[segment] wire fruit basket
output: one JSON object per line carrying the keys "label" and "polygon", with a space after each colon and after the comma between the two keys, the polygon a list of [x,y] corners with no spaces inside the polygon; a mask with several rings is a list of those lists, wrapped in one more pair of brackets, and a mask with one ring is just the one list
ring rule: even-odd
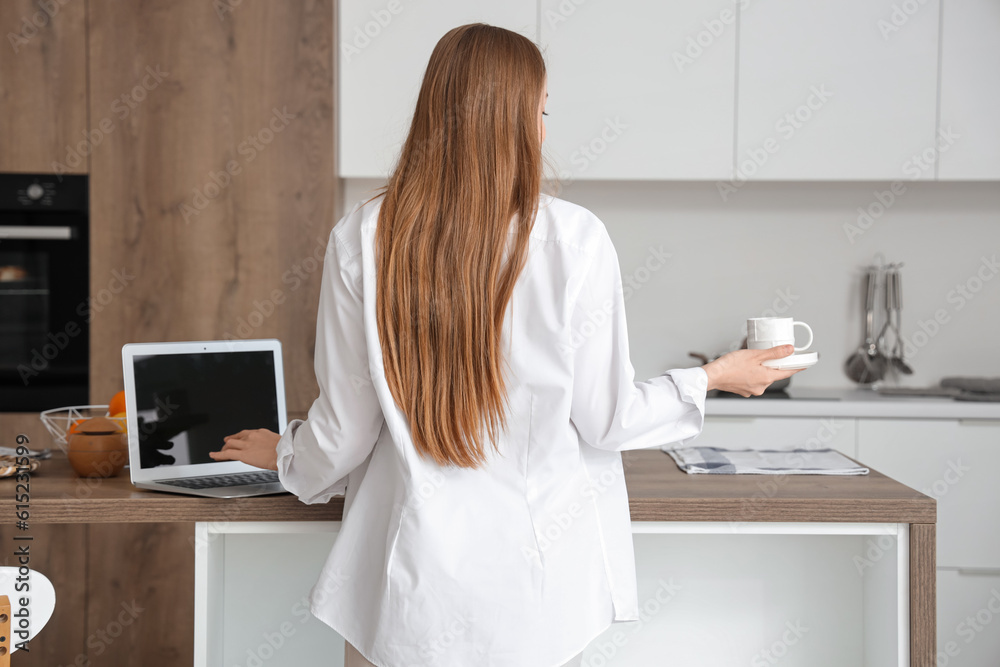
{"label": "wire fruit basket", "polygon": [[93,417],[106,417],[119,424],[124,433],[126,429],[126,420],[120,417],[114,418],[107,414],[109,405],[84,405],[80,406],[70,406],[46,410],[40,413],[40,420],[64,453],[68,451],[68,437],[73,427]]}

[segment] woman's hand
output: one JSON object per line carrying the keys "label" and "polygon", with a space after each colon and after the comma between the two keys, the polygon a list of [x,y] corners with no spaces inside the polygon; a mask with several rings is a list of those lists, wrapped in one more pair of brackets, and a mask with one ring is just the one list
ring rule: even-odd
{"label": "woman's hand", "polygon": [[741,349],[729,353],[703,366],[708,376],[708,390],[716,389],[738,394],[744,397],[761,395],[768,386],[774,382],[788,377],[804,369],[786,370],[779,370],[763,366],[761,362],[771,359],[783,358],[794,353],[794,347],[789,344],[768,349],[760,350]]}
{"label": "woman's hand", "polygon": [[209,452],[209,456],[216,461],[238,460],[255,467],[278,471],[276,446],[280,439],[280,435],[270,430],[261,428],[253,430],[243,430],[238,433],[224,437],[224,444],[220,451]]}

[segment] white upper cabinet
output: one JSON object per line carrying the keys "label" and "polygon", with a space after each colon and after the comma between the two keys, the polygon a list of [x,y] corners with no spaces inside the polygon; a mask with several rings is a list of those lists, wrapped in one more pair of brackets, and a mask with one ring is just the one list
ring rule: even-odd
{"label": "white upper cabinet", "polygon": [[690,1],[620,0],[613,2],[582,2],[578,0],[541,0],[539,14],[541,41],[548,67],[548,106],[546,152],[561,180],[583,179],[727,179],[732,176],[733,152],[736,20],[733,0]]}
{"label": "white upper cabinet", "polygon": [[505,0],[501,2],[475,2],[468,0],[438,0],[412,3],[405,0],[345,0],[339,3],[338,43],[339,123],[338,138],[339,176],[350,178],[364,177],[385,178],[393,167],[409,126],[423,74],[433,47],[448,30],[467,23],[482,22],[514,30],[536,40],[538,7],[536,0]]}
{"label": "white upper cabinet", "polygon": [[464,23],[483,22],[515,30],[540,43],[549,69],[546,157],[560,180],[713,180],[736,187],[744,180],[1000,180],[1000,0],[851,0],[808,2],[789,0],[623,0],[604,2],[577,0],[436,0],[432,3],[410,3],[403,0],[345,0],[338,4],[339,175],[349,178],[384,178],[393,166],[408,129],[421,79],[433,46],[446,31]]}
{"label": "white upper cabinet", "polygon": [[[933,179],[935,166],[924,164],[920,155],[936,146],[937,59],[939,0],[840,0],[836,2],[805,2],[793,0],[744,1],[740,14],[737,121],[737,176],[758,180]],[[982,63],[978,63],[974,71],[987,75]]]}
{"label": "white upper cabinet", "polygon": [[941,82],[941,130],[950,130],[956,137],[953,147],[941,154],[938,177],[943,180],[1000,179],[1000,3],[995,0],[944,0],[942,23]]}

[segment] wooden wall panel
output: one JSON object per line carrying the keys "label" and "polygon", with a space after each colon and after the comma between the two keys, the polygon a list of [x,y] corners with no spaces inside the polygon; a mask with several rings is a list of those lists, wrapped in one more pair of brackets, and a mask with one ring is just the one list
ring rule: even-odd
{"label": "wooden wall panel", "polygon": [[34,412],[28,413],[8,413],[0,412],[0,447],[16,447],[16,437],[20,434],[26,435],[29,439],[28,449],[37,450],[48,448],[55,450],[58,448],[39,418],[39,413]]}
{"label": "wooden wall panel", "polygon": [[[51,580],[56,591],[57,603],[53,616],[38,637],[30,643],[28,652],[18,652],[11,661],[19,667],[50,667],[54,665],[72,665],[84,651],[87,631],[83,616],[86,606],[87,526],[78,524],[62,525],[29,523],[29,533],[34,538],[31,542],[31,568],[43,574]],[[16,448],[16,438],[20,433],[29,437],[29,449],[57,448],[41,423],[38,413],[0,413],[0,446]],[[26,534],[13,528],[12,518],[5,517],[0,523],[0,564],[7,566],[17,565],[13,558],[15,547],[14,534]],[[0,493],[14,494],[14,479],[0,480]],[[45,475],[47,462],[43,461],[35,475]]]}
{"label": "wooden wall panel", "polygon": [[155,524],[91,524],[87,578],[88,600],[86,622],[90,634],[95,637],[86,649],[90,667],[117,667],[123,665],[166,665],[181,667],[193,665],[194,652],[194,568],[194,523]]}
{"label": "wooden wall panel", "polygon": [[[56,605],[51,619],[29,644],[27,652],[19,651],[13,654],[11,661],[16,667],[53,667],[57,665],[81,665],[77,658],[84,654],[88,632],[83,613],[87,600],[87,546],[88,526],[80,525],[30,524],[31,545],[30,568],[47,576],[56,590]],[[0,564],[7,566],[18,566],[13,556],[15,546],[14,534],[24,534],[5,521],[0,526],[0,542],[3,548]],[[8,482],[0,482],[0,489],[7,493]],[[11,484],[9,493],[14,492]]]}
{"label": "wooden wall panel", "polygon": [[32,0],[3,0],[0,4],[0,25],[4,43],[0,49],[0,172],[54,172],[54,162],[64,164],[68,173],[86,173],[88,165],[85,152],[72,164],[68,164],[68,146],[84,141],[88,130],[86,95],[86,5],[84,1],[47,3],[48,11]]}
{"label": "wooden wall panel", "polygon": [[276,337],[283,341],[289,412],[306,411],[317,393],[312,366],[320,262],[336,209],[333,148],[333,0],[209,2],[202,0],[155,0],[141,3],[89,0],[91,116],[156,71],[159,80],[92,157],[92,290],[96,299],[114,269],[133,277],[120,293],[109,295],[92,322],[92,397],[101,401],[122,386],[120,346],[127,342]]}
{"label": "wooden wall panel", "polygon": [[[13,660],[20,667],[88,664],[93,667],[138,664],[191,665],[193,658],[194,552],[194,523],[31,524],[32,568],[46,575],[54,584],[57,596],[56,614],[27,652]],[[32,449],[55,447],[35,413],[0,413],[0,446],[12,446],[18,433],[28,434]],[[0,523],[1,564],[11,565],[15,530],[9,523]],[[0,489],[13,493],[13,484],[0,479]],[[44,475],[51,461],[43,461],[35,475]]]}

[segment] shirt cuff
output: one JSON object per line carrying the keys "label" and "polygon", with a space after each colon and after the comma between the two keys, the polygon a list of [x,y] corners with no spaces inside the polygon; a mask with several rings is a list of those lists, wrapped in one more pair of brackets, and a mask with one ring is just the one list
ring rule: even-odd
{"label": "shirt cuff", "polygon": [[294,433],[304,420],[296,419],[292,419],[287,425],[276,446],[277,460],[277,467],[279,480],[286,490],[290,490],[287,480],[292,459]]}
{"label": "shirt cuff", "polygon": [[708,381],[707,373],[702,366],[691,368],[670,370],[666,373],[672,378],[679,390],[682,397],[688,402],[696,405],[703,414],[707,391]]}
{"label": "shirt cuff", "polygon": [[[690,414],[688,419],[695,428],[697,434],[701,432],[704,424],[706,394],[707,396],[708,378],[707,373],[703,367],[670,370],[666,373],[674,383],[682,400],[694,406],[697,410],[697,414]],[[691,440],[694,436],[678,442],[683,443]]]}
{"label": "shirt cuff", "polygon": [[[346,475],[331,486],[327,485],[322,478],[322,470],[311,465],[309,452],[305,452],[296,466],[294,454],[294,438],[296,433],[306,420],[296,419],[289,422],[276,447],[278,475],[279,481],[285,490],[297,496],[303,504],[327,503],[332,497],[345,495],[348,487],[348,476]],[[300,438],[300,447],[308,447],[316,442],[309,443],[309,424]],[[301,437],[307,437],[306,443],[301,443]]]}

